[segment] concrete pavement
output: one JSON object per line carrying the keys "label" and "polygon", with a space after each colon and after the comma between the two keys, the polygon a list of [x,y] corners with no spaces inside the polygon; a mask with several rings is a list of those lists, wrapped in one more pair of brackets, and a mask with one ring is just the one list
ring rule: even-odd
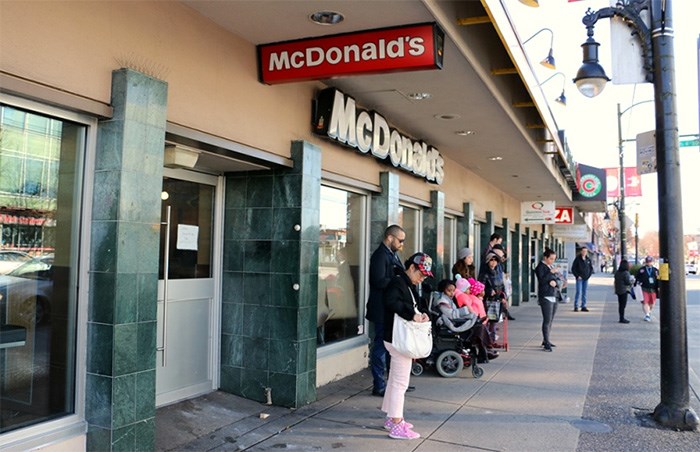
{"label": "concrete pavement", "polygon": [[[296,410],[268,406],[220,392],[159,409],[156,416],[156,441],[158,450],[330,450],[337,449],[370,451],[401,450],[429,451],[437,450],[560,451],[636,450],[642,451],[700,450],[700,432],[677,432],[657,428],[649,416],[659,401],[659,321],[643,322],[638,302],[628,303],[629,325],[617,324],[617,302],[612,290],[612,275],[595,275],[589,285],[589,313],[573,312],[573,304],[559,304],[550,340],[557,345],[553,353],[541,351],[541,313],[534,299],[510,310],[517,319],[510,324],[508,341],[511,349],[483,367],[485,372],[481,379],[474,379],[468,369],[457,378],[442,378],[430,368],[411,381],[418,388],[406,397],[405,417],[423,437],[411,441],[391,440],[382,426],[381,398],[371,396],[371,377],[368,370],[319,388],[317,402]],[[691,371],[691,406],[700,414],[700,379]],[[689,310],[689,325],[700,325],[700,310]],[[265,420],[260,418],[261,413],[270,414]]]}

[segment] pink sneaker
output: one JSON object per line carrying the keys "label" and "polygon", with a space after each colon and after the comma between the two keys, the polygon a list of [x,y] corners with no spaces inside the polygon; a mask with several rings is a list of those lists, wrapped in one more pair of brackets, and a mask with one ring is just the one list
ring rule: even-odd
{"label": "pink sneaker", "polygon": [[[391,430],[394,425],[395,425],[391,419],[392,418],[387,417],[384,424],[384,428],[387,430]],[[409,423],[404,420],[403,422],[405,423],[407,427],[411,429],[413,428],[413,424]]]}
{"label": "pink sneaker", "polygon": [[410,429],[405,421],[401,421],[400,423],[393,425],[388,436],[394,439],[415,439],[420,438],[420,434]]}

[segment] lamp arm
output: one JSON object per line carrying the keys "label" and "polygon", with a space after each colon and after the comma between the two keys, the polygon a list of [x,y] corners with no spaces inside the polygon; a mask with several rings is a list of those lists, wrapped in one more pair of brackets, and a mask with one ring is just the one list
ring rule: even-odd
{"label": "lamp arm", "polygon": [[619,17],[629,26],[634,30],[632,34],[638,36],[642,47],[643,65],[647,82],[653,82],[653,66],[651,34],[649,29],[646,24],[642,19],[640,13],[645,10],[649,10],[649,0],[628,0],[626,1],[621,1],[614,7],[608,7],[602,8],[597,11],[593,11],[589,8],[582,20],[583,24],[587,29],[587,37],[592,38],[594,33],[593,29],[598,20],[605,18]]}

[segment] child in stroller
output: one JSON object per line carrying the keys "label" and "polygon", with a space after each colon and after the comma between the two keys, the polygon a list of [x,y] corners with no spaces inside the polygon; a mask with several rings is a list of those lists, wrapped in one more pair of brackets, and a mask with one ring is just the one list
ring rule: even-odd
{"label": "child in stroller", "polygon": [[[430,302],[430,315],[433,322],[433,350],[430,356],[413,362],[412,375],[420,375],[425,365],[435,365],[437,372],[444,377],[452,377],[458,375],[462,370],[464,366],[472,366],[472,376],[478,378],[483,375],[483,371],[477,364],[477,356],[478,350],[473,339],[473,332],[475,325],[480,325],[480,319],[466,308],[457,309],[452,300],[456,286],[451,280],[440,281],[438,286],[439,292],[433,292]],[[448,304],[456,311],[453,313],[443,313],[440,304]]]}
{"label": "child in stroller", "polygon": [[[478,354],[478,363],[488,363],[490,359],[494,359],[499,356],[498,352],[492,350],[493,344],[487,327],[488,323],[488,319],[483,308],[483,303],[477,299],[472,299],[468,293],[471,288],[472,283],[458,275],[456,281],[444,280],[439,283],[438,289],[442,295],[438,302],[437,306],[443,316],[455,321],[460,322],[464,319],[478,318],[470,330],[471,340],[477,346]],[[478,284],[475,280],[472,284]]]}

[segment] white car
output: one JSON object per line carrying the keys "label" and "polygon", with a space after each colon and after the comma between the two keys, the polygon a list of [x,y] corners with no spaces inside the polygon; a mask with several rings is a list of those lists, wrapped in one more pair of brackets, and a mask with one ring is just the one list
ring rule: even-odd
{"label": "white car", "polygon": [[29,261],[33,258],[28,254],[22,251],[10,250],[2,250],[0,253],[0,275],[7,274],[24,263]]}
{"label": "white car", "polygon": [[691,273],[693,274],[697,274],[698,272],[698,264],[696,263],[686,263],[685,266],[685,273],[687,274]]}
{"label": "white car", "polygon": [[52,275],[53,255],[47,255],[36,258],[32,258],[6,275],[0,275],[0,310],[2,310],[4,323],[13,324],[28,328],[33,328],[35,324],[46,323],[50,317],[51,301],[53,294],[53,279]]}

